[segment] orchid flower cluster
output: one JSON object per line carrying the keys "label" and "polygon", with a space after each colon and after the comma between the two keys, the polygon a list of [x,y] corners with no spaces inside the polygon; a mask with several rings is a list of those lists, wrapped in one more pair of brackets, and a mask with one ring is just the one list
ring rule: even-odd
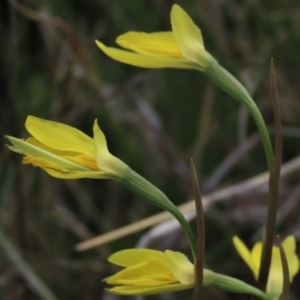
{"label": "orchid flower cluster", "polygon": [[[23,164],[31,164],[44,170],[51,176],[62,179],[71,179],[86,178],[115,180],[133,192],[141,196],[150,203],[170,212],[177,219],[185,233],[189,242],[194,259],[193,263],[182,253],[169,250],[161,251],[146,249],[126,249],[113,254],[107,259],[112,263],[124,269],[106,279],[107,284],[113,286],[108,288],[108,292],[124,295],[141,295],[156,294],[194,288],[197,281],[195,270],[195,265],[198,255],[195,237],[188,223],[182,214],[166,195],[141,176],[132,170],[129,166],[109,152],[105,137],[95,120],[93,127],[93,138],[74,128],[67,125],[42,119],[29,115],[24,125],[31,136],[25,140],[7,136],[10,142],[9,149],[23,155]],[[204,73],[221,88],[235,99],[246,105],[255,120],[261,135],[270,172],[274,163],[273,151],[268,133],[262,117],[255,103],[241,83],[219,64],[205,49],[201,31],[183,9],[179,5],[174,5],[171,12],[172,31],[155,33],[129,32],[118,37],[116,43],[127,50],[108,47],[96,40],[97,46],[108,56],[120,62],[144,68],[174,68],[198,70]],[[203,268],[202,286],[213,287],[237,293],[247,293],[263,299],[281,299],[285,274],[282,253],[286,257],[288,272],[288,279],[290,283],[299,270],[299,259],[296,254],[296,242],[294,236],[288,236],[283,242],[281,247],[273,246],[269,271],[265,288],[259,289],[247,284],[240,280]],[[246,246],[236,235],[233,239],[233,244],[241,257],[250,268],[257,281],[259,277],[264,243],[260,242],[256,243],[251,251]]]}

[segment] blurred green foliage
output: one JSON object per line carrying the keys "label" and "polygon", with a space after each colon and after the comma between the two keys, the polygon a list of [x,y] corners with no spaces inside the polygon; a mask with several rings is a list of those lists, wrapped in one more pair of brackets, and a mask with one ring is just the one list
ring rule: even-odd
{"label": "blurred green foliage", "polygon": [[[97,49],[93,40],[98,39],[108,45],[114,45],[115,37],[129,30],[153,32],[170,30],[169,12],[174,1],[148,0],[113,1],[107,0],[53,0],[12,0],[0,2],[0,134],[2,141],[0,148],[0,225],[27,261],[60,299],[119,299],[105,294],[102,280],[114,271],[106,261],[108,255],[114,251],[135,246],[141,234],[136,234],[86,252],[78,253],[73,249],[76,243],[140,219],[159,211],[113,182],[90,180],[63,181],[50,177],[39,169],[21,165],[21,158],[6,149],[4,134],[25,137],[24,122],[28,114],[69,124],[91,135],[93,121],[96,117],[107,138],[110,151],[160,188],[178,205],[190,198],[192,193],[189,166],[189,158],[194,157],[203,186],[203,193],[237,182],[266,170],[266,163],[261,144],[242,156],[212,185],[206,186],[207,182],[219,174],[218,166],[242,143],[247,143],[249,136],[257,132],[255,125],[243,107],[214,86],[199,72],[183,70],[145,70],[121,64],[107,57]],[[275,59],[284,128],[284,162],[298,155],[300,131],[299,73],[300,25],[300,2],[290,0],[263,1],[253,0],[238,1],[233,0],[177,1],[202,29],[206,47],[220,63],[244,83],[258,104],[271,130],[273,122],[271,103],[269,99],[269,65],[271,56]],[[235,276],[253,283],[253,279],[234,251],[230,239],[233,234],[239,234],[252,243],[262,235],[255,234],[263,225],[265,218],[266,190],[259,190],[212,207],[206,214],[207,264],[217,272]],[[0,299],[38,299],[5,256],[0,247]],[[295,209],[300,195],[299,178],[297,174],[284,183],[282,191],[283,205],[290,205],[286,216],[278,228],[279,234],[295,233],[299,240],[299,210]],[[171,247],[189,250],[183,236],[176,234],[172,241],[166,240],[152,246],[160,248]],[[205,292],[207,299],[245,299],[214,290]],[[171,296],[178,297],[191,297],[188,291]],[[152,299],[172,299],[163,295]],[[293,294],[299,298],[297,289]]]}

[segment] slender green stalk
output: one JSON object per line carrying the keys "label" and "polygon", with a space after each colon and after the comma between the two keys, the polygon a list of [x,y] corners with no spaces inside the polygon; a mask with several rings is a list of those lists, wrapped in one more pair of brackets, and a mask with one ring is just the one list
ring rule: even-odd
{"label": "slender green stalk", "polygon": [[4,252],[8,258],[15,266],[22,275],[29,285],[42,299],[49,300],[58,300],[58,299],[37,274],[33,270],[30,266],[21,256],[17,250],[10,242],[0,228],[0,246],[4,251]]}
{"label": "slender green stalk", "polygon": [[205,72],[206,75],[215,82],[218,86],[235,99],[245,104],[249,110],[256,123],[261,136],[264,148],[268,166],[270,172],[273,164],[273,150],[269,135],[265,123],[261,114],[256,104],[252,98],[244,87],[236,78],[220,65],[215,61]]}
{"label": "slender green stalk", "polygon": [[195,261],[196,258],[196,244],[194,236],[188,223],[183,215],[180,211],[168,198],[164,193],[144,178],[131,169],[129,169],[127,175],[119,182],[128,189],[134,193],[140,196],[152,204],[160,207],[165,210],[169,212],[177,219],[185,233],[188,239],[192,252]]}
{"label": "slender green stalk", "polygon": [[204,214],[200,189],[198,181],[197,175],[194,164],[193,159],[191,159],[191,175],[194,193],[195,199],[196,208],[197,224],[197,255],[195,263],[195,275],[194,296],[194,300],[201,300],[202,296],[203,276],[204,263],[205,247],[205,235]]}

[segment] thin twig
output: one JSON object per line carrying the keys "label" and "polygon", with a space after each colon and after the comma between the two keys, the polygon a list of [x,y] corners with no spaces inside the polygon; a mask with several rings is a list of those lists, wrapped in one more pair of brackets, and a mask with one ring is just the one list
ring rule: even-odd
{"label": "thin twig", "polygon": [[197,249],[195,265],[195,275],[194,296],[194,300],[202,300],[203,273],[204,264],[205,246],[205,235],[204,214],[200,189],[198,181],[197,175],[194,164],[193,159],[191,159],[191,175],[193,188],[194,192],[196,209],[197,223]]}
{"label": "thin twig", "polygon": [[277,88],[275,71],[273,59],[271,61],[271,97],[274,115],[275,129],[275,147],[274,162],[270,173],[269,186],[268,213],[265,228],[265,235],[263,243],[263,247],[261,259],[261,265],[258,278],[258,287],[264,291],[266,288],[271,262],[273,242],[275,234],[276,222],[278,206],[279,191],[280,179],[280,173],[282,157],[282,137],[281,120],[280,111]]}

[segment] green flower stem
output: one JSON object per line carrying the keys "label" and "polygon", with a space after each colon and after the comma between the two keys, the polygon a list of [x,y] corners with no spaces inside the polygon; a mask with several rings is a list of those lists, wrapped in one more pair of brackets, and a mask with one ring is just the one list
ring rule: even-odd
{"label": "green flower stem", "polygon": [[241,293],[253,295],[258,297],[262,299],[268,300],[273,299],[268,295],[266,294],[260,290],[238,279],[228,276],[216,273],[210,270],[204,269],[204,285],[211,287],[218,288],[227,291],[237,293]]}
{"label": "green flower stem", "polygon": [[236,78],[220,65],[215,61],[214,61],[210,67],[205,70],[205,74],[217,84],[218,86],[235,99],[244,103],[249,110],[256,123],[261,136],[267,160],[268,167],[269,171],[272,169],[273,163],[274,158],[272,145],[270,139],[265,123],[261,114],[257,106],[252,98],[244,87]]}
{"label": "green flower stem", "polygon": [[122,185],[134,193],[140,196],[152,204],[158,206],[167,211],[171,213],[177,220],[181,226],[185,233],[187,237],[193,254],[194,260],[196,259],[196,244],[194,236],[188,223],[183,215],[180,211],[168,198],[164,193],[144,178],[131,169],[129,169],[128,172],[121,181]]}

